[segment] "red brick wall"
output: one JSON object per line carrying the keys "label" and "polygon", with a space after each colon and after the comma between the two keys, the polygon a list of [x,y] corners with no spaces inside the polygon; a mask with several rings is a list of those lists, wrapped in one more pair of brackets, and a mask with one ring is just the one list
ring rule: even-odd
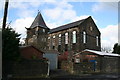
{"label": "red brick wall", "polygon": [[30,46],[31,47],[27,47],[20,49],[21,55],[22,57],[28,59],[32,59],[32,57],[34,57],[38,59],[44,58],[43,57],[43,53],[34,48]]}

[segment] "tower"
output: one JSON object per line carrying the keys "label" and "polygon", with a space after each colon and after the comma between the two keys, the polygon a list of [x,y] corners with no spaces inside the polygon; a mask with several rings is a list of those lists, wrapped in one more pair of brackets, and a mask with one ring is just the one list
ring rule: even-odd
{"label": "tower", "polygon": [[47,37],[49,30],[49,29],[46,25],[42,16],[40,12],[39,11],[36,17],[30,27],[31,28],[26,28],[27,30],[26,44],[27,45],[32,45],[36,47],[41,50],[46,50],[47,42]]}

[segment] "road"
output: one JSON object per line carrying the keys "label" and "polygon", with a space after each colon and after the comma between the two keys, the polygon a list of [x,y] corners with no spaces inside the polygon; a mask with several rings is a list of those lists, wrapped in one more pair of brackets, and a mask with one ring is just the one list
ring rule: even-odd
{"label": "road", "polygon": [[119,75],[117,74],[86,74],[74,75],[67,72],[63,70],[59,69],[58,70],[54,70],[50,71],[50,73],[49,77],[43,78],[32,78],[18,79],[4,79],[7,80],[65,80],[63,79],[68,80],[120,80],[120,73]]}
{"label": "road", "polygon": [[116,74],[86,74],[74,75],[62,70],[54,70],[50,72],[50,78],[53,79],[59,79],[57,78],[61,79],[64,78],[70,80],[120,80],[120,75]]}

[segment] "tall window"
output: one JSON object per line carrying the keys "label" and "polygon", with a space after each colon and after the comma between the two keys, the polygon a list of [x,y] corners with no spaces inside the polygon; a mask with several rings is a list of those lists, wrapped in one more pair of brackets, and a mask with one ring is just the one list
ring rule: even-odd
{"label": "tall window", "polygon": [[73,31],[73,43],[76,43],[76,31]]}
{"label": "tall window", "polygon": [[46,42],[46,38],[44,38],[44,42]]}
{"label": "tall window", "polygon": [[50,37],[47,38],[50,39]]}
{"label": "tall window", "polygon": [[91,25],[90,28],[91,32],[93,29],[93,27]]}
{"label": "tall window", "polygon": [[59,40],[58,51],[61,52],[61,34],[59,34]]}
{"label": "tall window", "polygon": [[43,32],[45,32],[45,29],[43,29]]}
{"label": "tall window", "polygon": [[68,44],[68,33],[65,33],[65,44]]}
{"label": "tall window", "polygon": [[55,44],[55,36],[53,36],[53,47]]}
{"label": "tall window", "polygon": [[84,30],[83,35],[83,43],[86,43],[86,32]]}
{"label": "tall window", "polygon": [[61,45],[61,34],[59,34],[59,45]]}
{"label": "tall window", "polygon": [[53,36],[53,39],[55,39],[55,36]]}
{"label": "tall window", "polygon": [[51,49],[50,46],[51,48],[50,43],[50,35],[48,38],[48,45],[49,51]]}
{"label": "tall window", "polygon": [[96,38],[96,46],[99,46],[98,37],[97,35]]}

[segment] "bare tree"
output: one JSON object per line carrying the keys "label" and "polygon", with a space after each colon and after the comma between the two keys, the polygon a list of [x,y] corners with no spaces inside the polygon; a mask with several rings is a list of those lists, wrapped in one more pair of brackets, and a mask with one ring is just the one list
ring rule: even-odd
{"label": "bare tree", "polygon": [[110,47],[103,47],[102,46],[101,51],[104,52],[108,53],[112,51]]}

